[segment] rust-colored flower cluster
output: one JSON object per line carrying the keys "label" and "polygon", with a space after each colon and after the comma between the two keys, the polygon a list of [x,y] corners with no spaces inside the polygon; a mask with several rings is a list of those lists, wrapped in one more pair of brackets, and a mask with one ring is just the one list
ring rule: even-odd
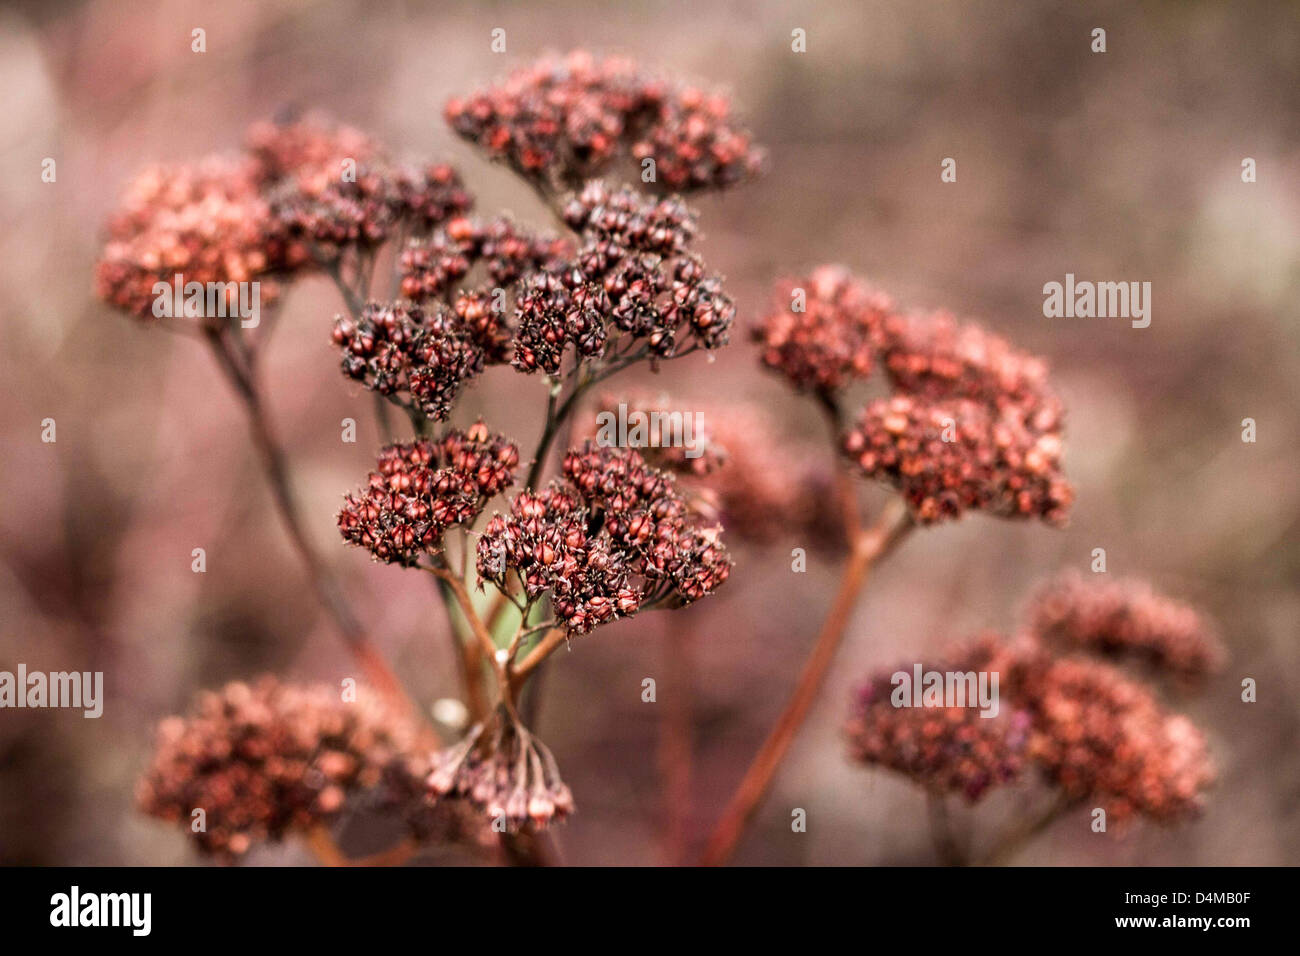
{"label": "rust-colored flower cluster", "polygon": [[[371,303],[364,307],[358,322],[346,317],[337,318],[331,337],[342,352],[342,372],[403,407],[416,409],[423,417],[435,421],[446,421],[462,386],[482,371],[485,359],[484,341],[490,346],[492,329],[471,326],[445,305],[434,303],[429,307],[395,305],[386,306]],[[471,332],[480,331],[484,337],[478,340]]]}
{"label": "rust-colored flower cluster", "polygon": [[844,452],[867,474],[899,488],[918,521],[928,523],[955,518],[971,509],[1005,517],[1038,517],[1054,524],[1064,524],[1074,493],[1061,472],[1063,414],[1059,400],[1049,389],[1044,362],[1013,348],[1001,338],[974,324],[959,325],[944,313],[923,317],[890,316],[882,326],[881,352],[885,368],[896,390],[894,396],[869,403],[843,441]]}
{"label": "rust-colored flower cluster", "polygon": [[[896,690],[892,671],[874,674],[855,692],[852,711],[845,729],[853,759],[902,773],[927,790],[939,794],[955,793],[974,803],[992,788],[1018,779],[1025,765],[1030,733],[1030,716],[1024,709],[1012,709],[993,718],[985,718],[975,706],[895,707],[890,698]],[[1011,652],[993,640],[983,639],[968,648],[958,649],[945,662],[925,665],[924,670],[965,672],[1000,671],[1011,661]]]}
{"label": "rust-colored flower cluster", "polygon": [[1078,649],[1107,658],[1131,658],[1185,682],[1194,682],[1221,668],[1225,652],[1213,628],[1196,609],[1160,594],[1144,581],[1095,576],[1089,580],[1077,572],[1066,574],[1044,586],[1033,599],[1029,612],[1029,629],[1042,641],[1068,649]]}
{"label": "rust-colored flower cluster", "polygon": [[376,560],[414,567],[422,555],[439,551],[443,534],[454,525],[472,523],[489,500],[512,485],[519,458],[517,447],[501,436],[491,435],[481,421],[466,431],[452,429],[438,441],[425,440],[388,446],[380,451],[376,472],[371,473],[366,487],[347,496],[337,521],[344,540],[371,551]]}
{"label": "rust-colored flower cluster", "polygon": [[1166,713],[1149,690],[1105,663],[1083,659],[1039,657],[1025,664],[1024,673],[1011,683],[1013,696],[1033,714],[1029,755],[1045,781],[1057,788],[1067,799],[1104,804],[1111,819],[1121,823],[1139,814],[1166,824],[1194,816],[1201,808],[1203,793],[1216,777],[1202,734],[1186,716]]}
{"label": "rust-colored flower cluster", "polygon": [[567,453],[564,463],[564,481],[537,493],[524,492],[514,500],[509,515],[494,515],[476,545],[478,576],[505,590],[507,571],[518,572],[530,602],[549,593],[555,618],[572,633],[587,633],[596,626],[651,606],[682,605],[699,599],[722,584],[730,573],[730,561],[718,538],[719,528],[705,526],[677,491],[671,477],[648,466],[638,453],[629,449],[595,448],[589,445]]}
{"label": "rust-colored flower cluster", "polygon": [[261,282],[260,299],[263,306],[274,300],[278,290],[274,280],[339,257],[347,248],[367,249],[391,236],[399,225],[425,231],[468,210],[473,203],[452,167],[438,164],[420,168],[391,164],[376,143],[356,130],[315,116],[288,123],[261,122],[249,128],[245,152],[145,170],[128,188],[108,227],[108,238],[96,269],[96,294],[111,304],[143,320],[153,318],[154,285],[181,274],[185,284]]}
{"label": "rust-colored flower cluster", "polygon": [[499,712],[491,721],[492,733],[485,737],[485,724],[476,724],[461,741],[434,756],[432,769],[427,779],[428,790],[435,799],[460,798],[468,801],[494,823],[499,820],[508,832],[516,832],[526,826],[544,828],[553,821],[565,818],[574,808],[572,794],[561,778],[555,758],[545,744],[516,721]]}
{"label": "rust-colored flower cluster", "polygon": [[629,154],[638,160],[654,159],[657,181],[675,191],[725,187],[759,172],[763,158],[747,132],[732,125],[728,98],[691,87],[677,87],[641,73],[630,60],[615,57],[599,58],[577,50],[563,58],[549,57],[509,75],[502,83],[446,103],[445,116],[456,132],[527,178],[553,190],[602,174],[615,159]]}
{"label": "rust-colored flower cluster", "polygon": [[591,183],[565,206],[565,219],[579,232],[582,242],[574,260],[526,278],[517,301],[518,324],[513,363],[520,371],[558,373],[569,346],[578,359],[602,357],[609,363],[640,358],[668,358],[699,348],[713,350],[726,344],[735,313],[734,302],[722,291],[720,277],[707,272],[699,257],[688,252],[696,231],[693,214],[677,200],[648,200],[625,187],[611,192],[599,183]]}
{"label": "rust-colored flower cluster", "polygon": [[772,312],[752,331],[764,365],[784,376],[795,389],[831,395],[852,382],[869,376],[875,363],[885,319],[893,313],[894,303],[889,296],[859,281],[843,266],[826,265],[814,269],[807,277],[779,282],[775,288]]}
{"label": "rust-colored flower cluster", "polygon": [[572,255],[570,242],[554,235],[533,232],[505,216],[484,222],[462,217],[451,220],[426,241],[413,241],[403,252],[401,260],[401,289],[403,295],[415,302],[448,297],[458,282],[481,262],[484,269],[484,281],[473,294],[488,296],[497,288],[507,289],[527,273],[558,264]]}
{"label": "rust-colored flower cluster", "polygon": [[[426,759],[412,755],[414,730],[362,693],[358,702],[344,703],[337,691],[324,686],[297,686],[266,677],[253,684],[237,682],[201,695],[189,716],[168,718],[160,724],[153,762],[138,786],[138,803],[147,814],[184,825],[202,851],[230,861],[243,855],[257,842],[280,839],[291,832],[302,833],[333,820],[352,794],[363,791],[387,800],[381,792],[391,785],[398,792],[411,789],[410,777],[428,772]],[[203,811],[202,828],[193,825],[197,809]]]}
{"label": "rust-colored flower cluster", "polygon": [[[851,752],[856,759],[903,773],[934,792],[957,792],[974,802],[997,784],[1013,782],[1031,769],[1069,803],[1095,802],[1121,823],[1139,814],[1159,822],[1175,822],[1196,814],[1215,774],[1202,733],[1185,717],[1165,711],[1153,690],[1107,663],[1078,656],[1057,656],[1053,651],[1063,644],[1098,651],[1098,641],[1048,632],[1076,627],[1075,618],[1042,596],[1030,611],[1031,632],[1014,643],[987,636],[951,654],[947,662],[926,670],[998,673],[999,713],[993,717],[982,717],[979,708],[946,706],[898,707],[890,700],[892,671],[875,674],[857,693],[847,728]],[[1083,584],[1073,582],[1065,592],[1057,584],[1046,591],[1072,607],[1119,600],[1110,584],[1087,596]],[[1173,603],[1133,584],[1124,594],[1141,594],[1143,602]],[[1159,628],[1162,622],[1151,617],[1146,626]]]}
{"label": "rust-colored flower cluster", "polygon": [[[215,156],[193,163],[151,167],[132,181],[108,226],[108,238],[95,269],[96,293],[106,302],[138,318],[154,320],[155,283],[171,284],[178,273],[185,283],[233,283],[261,281],[261,304],[270,304],[278,290],[271,277],[298,268],[308,260],[304,248],[290,241],[260,190],[258,165],[246,156]],[[227,294],[232,316],[238,303],[238,290],[232,285]]]}
{"label": "rust-colored flower cluster", "polygon": [[369,249],[386,241],[403,224],[421,233],[468,211],[474,201],[453,168],[443,163],[419,167],[391,163],[377,143],[358,131],[314,116],[286,124],[264,123],[254,126],[248,137],[249,148],[263,163],[265,187],[273,213],[290,236],[304,244],[319,261],[332,261],[348,248]]}

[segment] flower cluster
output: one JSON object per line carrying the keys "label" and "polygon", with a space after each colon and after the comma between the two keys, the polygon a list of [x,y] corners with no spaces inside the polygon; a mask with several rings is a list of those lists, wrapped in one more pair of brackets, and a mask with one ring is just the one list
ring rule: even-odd
{"label": "flower cluster", "polygon": [[451,430],[437,442],[424,440],[389,446],[380,451],[376,472],[371,473],[366,487],[347,496],[337,521],[344,540],[371,551],[376,560],[414,567],[422,555],[440,550],[442,535],[453,525],[472,523],[487,502],[512,484],[519,461],[518,449],[503,437],[491,435],[481,421],[467,431]]}
{"label": "flower cluster", "polygon": [[[292,832],[302,833],[333,820],[353,793],[364,791],[379,797],[388,786],[410,790],[410,774],[424,772],[424,762],[412,756],[414,729],[363,695],[358,703],[342,703],[337,691],[323,686],[294,686],[266,676],[254,684],[230,683],[219,691],[204,693],[188,717],[171,717],[161,723],[153,762],[138,786],[138,803],[147,814],[185,825],[202,851],[230,861],[244,855],[257,841],[278,840]],[[194,809],[204,810],[206,827],[195,831],[189,826]]]}
{"label": "flower cluster", "polygon": [[1202,734],[1185,716],[1166,713],[1147,689],[1106,664],[1084,659],[1036,660],[1013,685],[1013,695],[1032,713],[1033,729],[1028,752],[1044,779],[1069,799],[1100,801],[1114,820],[1122,822],[1137,814],[1168,824],[1195,815],[1200,808],[1204,791],[1216,777]]}
{"label": "flower cluster", "polygon": [[[343,373],[402,406],[418,410],[426,419],[445,421],[463,384],[483,371],[485,351],[465,321],[439,302],[429,307],[393,305],[385,306],[371,303],[365,306],[358,322],[346,317],[337,318],[331,337],[342,352]],[[485,340],[490,344],[491,329],[484,329]]]}
{"label": "flower cluster", "polygon": [[591,183],[565,206],[565,219],[579,232],[582,243],[573,260],[529,276],[522,284],[516,307],[518,321],[513,366],[525,372],[559,373],[566,349],[571,345],[579,359],[603,357],[610,363],[643,357],[668,358],[684,353],[686,347],[712,350],[726,344],[735,313],[734,302],[722,291],[720,277],[707,273],[699,257],[688,252],[696,231],[693,214],[677,200],[648,201],[626,187],[612,192],[599,183]]}
{"label": "flower cluster", "polygon": [[391,164],[376,143],[356,130],[315,116],[288,123],[257,122],[248,130],[245,152],[145,170],[128,188],[108,227],[108,239],[96,268],[96,294],[109,303],[145,320],[153,316],[154,285],[181,274],[185,283],[236,283],[259,280],[261,303],[272,302],[278,291],[272,280],[338,258],[346,248],[370,248],[388,238],[400,224],[425,231],[468,210],[473,203],[452,167],[438,164],[420,168]]}
{"label": "flower cluster", "polygon": [[762,152],[753,146],[749,134],[731,124],[728,99],[688,87],[679,88],[643,74],[628,59],[599,58],[578,50],[561,59],[550,57],[512,73],[500,84],[446,103],[445,116],[456,132],[527,178],[553,190],[600,174],[617,158],[630,154],[639,161],[654,159],[657,181],[676,191],[724,187],[756,174],[762,166]]}
{"label": "flower cluster", "polygon": [[760,347],[762,364],[784,376],[798,390],[830,394],[871,373],[886,318],[894,312],[892,298],[856,279],[845,267],[828,265],[816,268],[806,277],[777,283],[772,311],[752,332]]}
{"label": "flower cluster", "polygon": [[517,282],[524,274],[564,261],[572,252],[569,242],[553,235],[534,233],[506,216],[482,223],[461,216],[450,221],[426,241],[412,241],[403,252],[401,259],[401,289],[403,295],[415,302],[423,302],[431,298],[446,297],[476,264],[483,263],[486,281],[476,294],[486,295],[496,288],[506,288]]}
{"label": "flower cluster", "polygon": [[1029,613],[1030,629],[1040,640],[1067,648],[1079,649],[1108,658],[1131,657],[1190,683],[1217,670],[1223,664],[1224,649],[1210,625],[1194,608],[1160,594],[1144,581],[1087,579],[1074,572],[1049,583],[1034,597]]}
{"label": "flower cluster", "polygon": [[[939,794],[956,793],[974,803],[992,788],[1018,779],[1024,767],[1030,732],[1029,712],[1019,708],[988,719],[974,706],[898,707],[890,700],[896,689],[891,671],[874,674],[855,693],[851,714],[845,729],[853,759],[902,773],[927,790]],[[960,672],[999,671],[1011,660],[1011,651],[986,638],[953,654],[946,662],[923,669]]]}
{"label": "flower cluster", "polygon": [[554,820],[562,819],[574,810],[572,794],[560,776],[558,766],[549,748],[519,723],[498,712],[492,722],[494,730],[490,737],[485,737],[483,724],[475,725],[461,742],[433,756],[433,765],[426,782],[428,790],[435,799],[458,798],[466,800],[494,822],[501,821],[510,833],[530,825],[542,829]]}
{"label": "flower cluster", "polygon": [[931,523],[958,517],[970,509],[1005,517],[1038,517],[1055,524],[1063,524],[1073,493],[1058,469],[1062,446],[1058,432],[1039,433],[1028,427],[1022,416],[1011,413],[1000,415],[985,404],[965,399],[935,403],[909,394],[870,402],[843,440],[843,450],[867,475],[889,482],[899,489],[919,523]]}
{"label": "flower cluster", "polygon": [[567,453],[564,463],[564,481],[537,493],[525,492],[514,499],[509,515],[494,515],[476,545],[478,576],[505,590],[507,571],[518,572],[530,602],[549,592],[555,618],[572,633],[586,633],[599,625],[650,606],[687,604],[720,587],[730,573],[730,561],[718,538],[719,529],[703,525],[668,476],[648,466],[637,452],[625,449],[596,449],[589,445]]}
{"label": "flower cluster", "polygon": [[[1161,822],[1177,821],[1195,813],[1215,775],[1203,736],[1186,717],[1166,712],[1151,689],[1132,680],[1110,664],[1077,657],[1058,657],[1033,634],[1014,644],[990,636],[954,653],[938,671],[964,673],[997,672],[1000,713],[984,718],[977,708],[944,706],[898,707],[891,700],[891,672],[876,674],[858,691],[847,727],[853,757],[903,773],[935,792],[960,792],[974,802],[992,786],[1013,781],[1030,767],[1068,802],[1097,801],[1119,822],[1139,814]],[[1070,619],[1052,612],[1044,618],[1042,598],[1030,618],[1036,629]]]}
{"label": "flower cluster", "polygon": [[[270,276],[290,272],[306,263],[305,249],[290,241],[260,190],[258,166],[247,157],[214,156],[195,163],[152,167],[132,181],[108,226],[108,238],[95,270],[96,292],[104,301],[142,320],[154,318],[155,283],[171,284],[178,273],[188,283],[236,283],[261,280],[260,298],[265,305],[275,298],[277,290]],[[227,292],[233,315],[239,292],[232,284]]]}
{"label": "flower cluster", "polygon": [[464,213],[472,206],[472,198],[464,188],[455,170],[444,164],[415,167],[391,163],[376,143],[354,129],[334,125],[315,116],[287,124],[260,123],[252,129],[248,138],[249,147],[262,163],[272,212],[290,236],[306,245],[318,260],[332,261],[348,248],[369,249],[386,241],[402,223],[423,232]]}

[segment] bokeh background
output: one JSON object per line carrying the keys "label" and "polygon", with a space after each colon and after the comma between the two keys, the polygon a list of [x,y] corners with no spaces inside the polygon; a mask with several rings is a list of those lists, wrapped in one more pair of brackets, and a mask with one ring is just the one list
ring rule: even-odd
{"label": "bokeh background", "polygon": [[[1092,835],[1084,815],[1061,822],[1020,859],[1049,864],[1272,864],[1300,862],[1300,614],[1295,384],[1300,373],[1300,8],[1291,3],[972,3],[848,0],[793,10],[784,2],[659,3],[139,2],[10,2],[0,12],[0,209],[0,377],[0,668],[104,670],[108,703],[97,722],[68,711],[0,711],[0,863],[198,863],[183,833],[137,815],[131,795],[158,718],[185,708],[196,690],[265,671],[333,682],[353,669],[290,553],[247,440],[243,414],[204,350],[182,337],[140,327],[94,300],[90,278],[104,223],[123,184],[145,164],[236,148],[248,123],[290,105],[324,109],[381,137],[399,156],[454,160],[486,212],[503,209],[541,226],[549,217],[527,188],[453,138],[441,119],[442,102],[544,52],[582,47],[632,54],[653,70],[726,88],[771,159],[767,178],[699,201],[708,263],[725,274],[747,324],[763,309],[772,279],[824,261],[841,261],[915,307],[947,306],[1050,358],[1069,410],[1066,466],[1079,494],[1068,530],[974,518],[913,536],[871,582],[828,683],[737,859],[750,864],[933,863],[922,796],[904,781],[847,764],[839,732],[851,686],[866,670],[921,656],[980,629],[1009,630],[1034,584],[1106,547],[1111,574],[1137,574],[1202,607],[1221,624],[1232,662],[1200,695],[1173,702],[1205,729],[1222,774],[1202,820],[1181,829]],[[624,622],[581,640],[551,668],[541,723],[580,805],[558,838],[569,863],[655,863],[702,840],[788,693],[834,589],[837,557],[793,535],[768,548],[736,547],[736,573],[720,594],[687,611]],[[378,443],[369,397],[341,377],[327,333],[338,303],[328,279],[293,286],[265,363],[273,414],[287,441],[312,531],[414,694],[426,704],[457,690],[441,615],[426,584],[340,544],[333,521],[342,493],[363,481]],[[827,456],[816,411],[758,368],[754,349],[740,334],[713,366],[697,356],[667,368],[658,381],[691,401],[748,399],[768,409],[800,455]],[[1065,276],[1153,283],[1153,323],[1042,317],[1042,284]],[[524,440],[540,427],[541,382],[497,368],[470,392],[463,409]],[[674,837],[662,798],[661,717],[665,704],[691,707],[695,748],[688,801]],[[665,680],[668,628],[693,649],[690,680]],[[1006,794],[959,821],[984,833],[1013,804]],[[295,843],[253,852],[250,863],[308,862],[310,856]],[[811,547],[807,574],[790,573],[790,548]],[[644,676],[659,677],[659,705],[641,703]],[[1243,676],[1259,680],[1259,703],[1239,702]],[[361,423],[356,445],[338,440],[345,415]],[[506,28],[508,53],[489,53],[489,32]],[[191,548],[207,548],[207,574],[190,572]],[[791,808],[807,809],[808,833],[790,832]],[[957,159],[958,182],[940,184],[942,158]],[[57,159],[57,184],[40,182],[42,158]],[[1094,26],[1107,29],[1107,53],[1089,51]],[[807,30],[807,54],[790,52],[792,28]],[[207,53],[190,52],[192,28],[207,29]],[[1242,158],[1257,160],[1258,183],[1241,182]],[[57,419],[57,444],[39,441],[45,417]],[[1258,443],[1240,441],[1244,417],[1258,421]]]}

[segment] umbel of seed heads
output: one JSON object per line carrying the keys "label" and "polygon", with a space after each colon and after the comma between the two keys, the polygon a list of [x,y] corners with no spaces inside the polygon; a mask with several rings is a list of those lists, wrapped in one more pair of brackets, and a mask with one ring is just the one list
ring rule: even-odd
{"label": "umbel of seed heads", "polygon": [[650,606],[680,606],[693,602],[720,586],[730,574],[730,561],[718,538],[720,528],[707,526],[692,512],[669,476],[649,467],[635,450],[609,448],[597,449],[589,445],[565,455],[563,480],[538,493],[524,492],[515,498],[508,515],[496,514],[488,523],[476,546],[478,576],[505,590],[509,570],[518,574],[530,603],[549,593],[555,618],[572,633],[586,633],[600,625]]}
{"label": "umbel of seed heads", "polygon": [[[342,353],[341,366],[345,374],[405,408],[414,409],[430,421],[446,421],[462,385],[482,371],[486,354],[481,340],[474,337],[474,329],[441,302],[426,307],[395,305],[366,304],[357,322],[348,317],[337,318],[331,337]],[[480,330],[490,346],[492,329]]]}
{"label": "umbel of seed heads", "polygon": [[[1029,712],[1013,707],[991,719],[982,717],[977,706],[932,707],[895,707],[890,699],[896,689],[890,670],[873,673],[855,692],[852,711],[846,726],[850,755],[859,762],[880,766],[904,775],[929,792],[959,794],[974,803],[992,788],[1018,779],[1025,767],[1030,731]],[[925,670],[966,672],[1005,671],[1010,661],[1010,651],[987,638],[953,651],[946,662],[926,665]],[[911,673],[910,665],[901,669]]]}
{"label": "umbel of seed heads", "polygon": [[631,61],[618,57],[599,58],[578,50],[563,58],[549,57],[513,73],[498,85],[447,102],[445,112],[448,123],[460,135],[527,178],[552,190],[600,175],[620,156],[655,159],[656,181],[675,191],[724,187],[754,175],[762,168],[762,152],[753,146],[749,133],[732,125],[727,97],[667,83],[640,72]]}
{"label": "umbel of seed heads", "polygon": [[[400,167],[385,159],[379,146],[359,131],[312,116],[294,123],[258,123],[250,129],[244,153],[208,157],[197,162],[149,168],[130,185],[108,225],[108,239],[96,268],[96,292],[103,300],[143,320],[153,320],[154,284],[182,274],[186,283],[236,283],[259,280],[263,305],[276,299],[277,282],[354,249],[368,249],[400,228],[425,231],[468,210],[473,201],[449,166]],[[350,163],[356,167],[355,182],[350,176]]]}
{"label": "umbel of seed heads", "polygon": [[[836,408],[845,388],[882,365],[893,394],[868,403],[843,439],[842,450],[866,475],[896,486],[921,524],[953,519],[972,509],[1006,517],[1039,517],[1056,524],[1064,523],[1073,494],[1059,467],[1063,449],[1061,404],[1048,386],[1046,365],[975,324],[959,324],[945,313],[910,318],[895,313],[888,298],[861,284],[840,267],[822,267],[806,279],[778,285],[778,305],[755,332],[765,365],[783,374],[797,389],[814,391],[829,405]],[[790,291],[804,288],[808,307],[804,313],[791,311]]]}
{"label": "umbel of seed heads", "polygon": [[[1110,657],[1113,647],[1097,637],[1100,627],[1140,619],[1143,647],[1180,645],[1191,631],[1182,607],[1142,585],[1088,585],[1073,581],[1065,588],[1051,583],[1029,610],[1030,634],[1014,643],[989,636],[953,651],[938,671],[999,673],[1000,712],[988,719],[975,707],[893,707],[891,670],[872,676],[857,693],[847,730],[854,759],[901,772],[931,791],[959,793],[974,802],[996,785],[1014,782],[1030,769],[1069,801],[1095,800],[1120,822],[1139,814],[1161,822],[1174,822],[1196,814],[1215,775],[1203,736],[1186,717],[1165,712],[1150,688],[1129,678],[1109,663],[1078,657],[1056,657],[1053,650],[1064,646]],[[1164,669],[1180,677],[1186,673],[1182,657],[1160,657]],[[1108,624],[1066,608],[1090,608],[1104,605]],[[1180,613],[1149,613],[1153,603],[1180,608]]]}
{"label": "umbel of seed heads", "polygon": [[565,205],[564,218],[579,233],[581,244],[573,260],[527,276],[519,293],[513,366],[525,372],[559,373],[567,348],[572,347],[577,360],[602,358],[607,362],[636,357],[667,358],[700,348],[713,350],[726,344],[735,313],[734,303],[722,292],[720,277],[707,273],[700,258],[689,251],[697,230],[693,213],[676,199],[650,200],[625,187],[611,192],[602,183],[592,183]]}
{"label": "umbel of seed heads", "polygon": [[1195,608],[1156,592],[1146,581],[1128,579],[1089,580],[1076,570],[1044,585],[1034,597],[1028,612],[1029,628],[1043,643],[1067,650],[1081,650],[1110,660],[1135,659],[1157,674],[1165,673],[1186,684],[1193,684],[1221,668],[1226,653],[1212,625]]}
{"label": "umbel of seed heads", "polygon": [[376,560],[408,566],[417,565],[422,555],[440,552],[442,535],[452,526],[471,524],[489,500],[512,485],[519,458],[517,447],[501,436],[491,435],[481,421],[467,431],[451,430],[438,441],[423,440],[388,446],[380,451],[376,472],[371,473],[366,487],[347,496],[337,521],[344,540],[370,551]]}
{"label": "umbel of seed heads", "polygon": [[[251,685],[239,681],[200,696],[189,716],[168,718],[160,724],[152,764],[138,785],[137,799],[145,813],[184,825],[202,851],[228,861],[241,857],[258,841],[277,840],[333,821],[351,794],[363,791],[383,802],[406,803],[419,830],[432,831],[430,813],[411,798],[427,774],[428,760],[414,754],[414,729],[363,693],[356,703],[343,703],[337,691],[324,686],[287,685],[268,676]],[[196,831],[190,826],[193,809],[204,809],[206,828]]]}
{"label": "umbel of seed heads", "polygon": [[289,124],[258,123],[247,136],[248,148],[262,165],[265,189],[273,214],[290,236],[306,245],[319,260],[332,261],[349,249],[369,250],[383,243],[402,226],[417,234],[427,234],[432,228],[469,210],[473,201],[453,168],[443,163],[418,167],[392,163],[379,145],[359,131],[312,116]]}
{"label": "umbel of seed heads", "polygon": [[544,828],[552,822],[566,817],[575,809],[571,791],[561,778],[556,760],[544,743],[500,708],[490,722],[491,734],[485,734],[485,724],[476,724],[460,742],[434,755],[431,770],[426,782],[429,793],[440,806],[446,797],[466,800],[493,822],[501,821],[509,832],[515,832],[527,825]]}

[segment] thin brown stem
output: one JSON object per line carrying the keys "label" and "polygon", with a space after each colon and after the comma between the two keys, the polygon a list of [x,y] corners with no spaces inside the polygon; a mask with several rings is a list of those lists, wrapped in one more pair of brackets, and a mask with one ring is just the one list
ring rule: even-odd
{"label": "thin brown stem", "polygon": [[995,866],[1006,864],[1038,836],[1044,832],[1063,815],[1079,805],[1080,801],[1061,794],[1050,805],[1037,815],[1018,818],[999,835],[992,848],[982,861],[981,865]]}
{"label": "thin brown stem", "polygon": [[933,844],[941,862],[948,866],[965,866],[969,862],[953,833],[947,800],[943,794],[927,790],[926,795],[928,820]]}
{"label": "thin brown stem", "polygon": [[876,525],[859,534],[853,542],[849,560],[844,569],[837,594],[790,699],[750,766],[715,828],[701,859],[703,865],[722,865],[730,858],[766,792],[782,760],[807,716],[846,630],[860,591],[873,567],[914,525],[902,502],[893,502]]}
{"label": "thin brown stem", "polygon": [[531,674],[562,644],[566,643],[568,638],[567,630],[562,627],[556,627],[546,633],[520,663],[511,667],[510,673],[512,692],[516,693]]}
{"label": "thin brown stem", "polygon": [[369,637],[347,601],[340,584],[310,542],[290,480],[287,458],[273,431],[251,368],[231,342],[228,335],[217,329],[210,329],[206,336],[221,369],[234,388],[246,411],[254,445],[291,543],[307,574],[311,587],[333,620],[369,683],[385,697],[407,709],[415,709],[401,684]]}

